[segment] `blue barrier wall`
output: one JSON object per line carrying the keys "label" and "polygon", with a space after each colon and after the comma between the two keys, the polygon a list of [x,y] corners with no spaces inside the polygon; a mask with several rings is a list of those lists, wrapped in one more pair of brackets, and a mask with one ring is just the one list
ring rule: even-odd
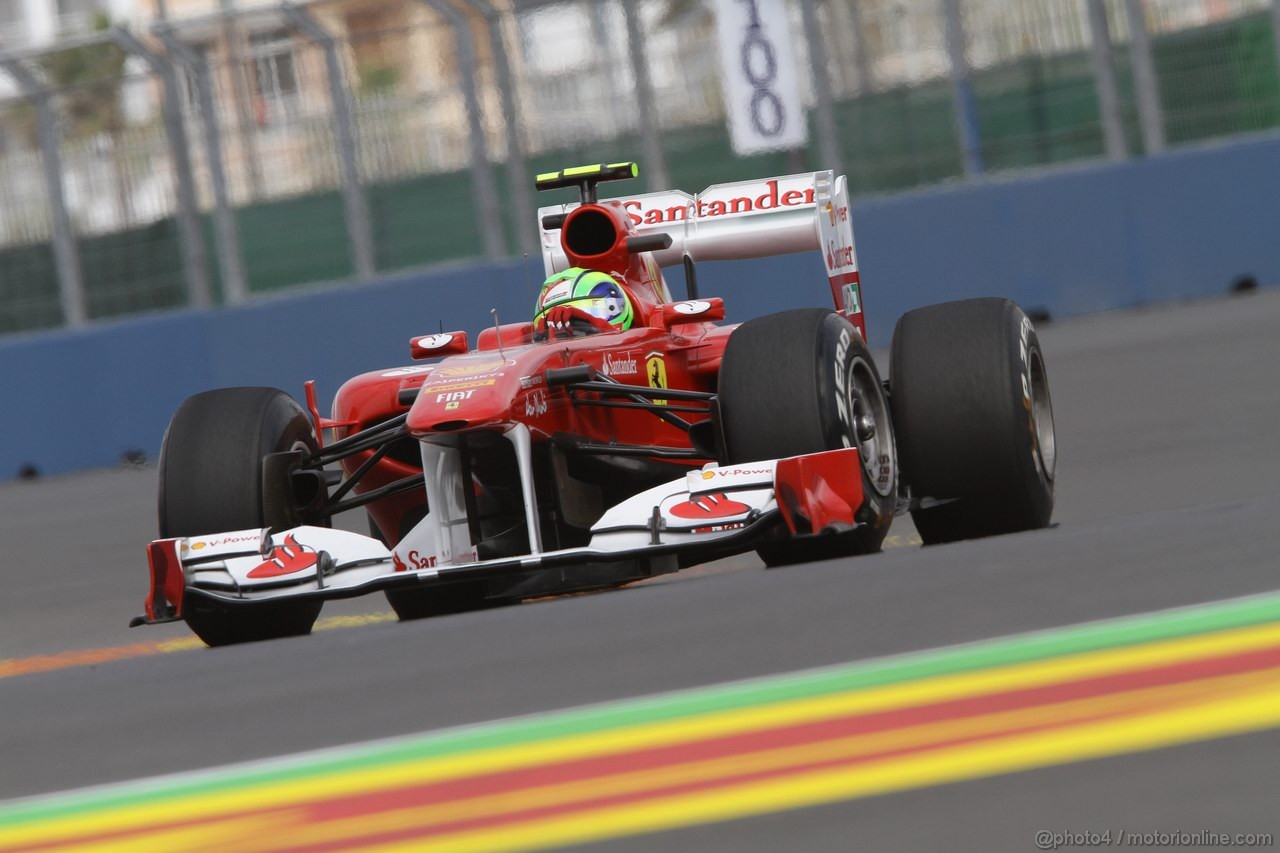
{"label": "blue barrier wall", "polygon": [[[1280,283],[1280,139],[1264,138],[1187,150],[1123,164],[1097,164],[854,202],[854,221],[872,343],[887,346],[895,319],[912,307],[969,296],[1004,295],[1058,316],[1223,293],[1237,276],[1248,274],[1265,284]],[[97,325],[86,329],[0,339],[0,402],[3,406],[0,479],[11,477],[26,462],[48,473],[114,465],[124,450],[139,449],[154,458],[171,412],[190,393],[225,385],[279,386],[300,397],[303,380],[316,378],[324,409],[340,383],[358,372],[405,363],[409,337],[443,328],[476,331],[491,323],[490,307],[508,322],[529,316],[541,271],[516,263],[435,268],[363,284],[312,289],[211,312],[174,312]],[[815,254],[705,265],[698,270],[701,294],[725,297],[730,321],[829,300],[821,259]],[[672,292],[683,295],[682,275],[672,270]]]}

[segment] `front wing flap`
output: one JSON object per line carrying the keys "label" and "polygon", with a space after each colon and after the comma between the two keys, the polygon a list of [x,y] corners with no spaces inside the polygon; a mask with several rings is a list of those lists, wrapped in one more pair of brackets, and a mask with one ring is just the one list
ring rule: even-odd
{"label": "front wing flap", "polygon": [[431,539],[421,534],[431,526],[422,523],[393,550],[367,535],[306,525],[275,533],[265,529],[250,529],[212,535],[158,540],[148,546],[151,586],[143,615],[132,624],[146,624],[180,619],[185,598],[190,592],[226,603],[250,603],[293,598],[344,598],[376,590],[491,578],[577,564],[713,550],[744,550],[782,524],[791,535],[814,535],[851,529],[863,498],[857,449],[850,449],[726,467],[709,465],[682,478],[636,495],[607,511],[593,527],[589,546],[480,561],[473,548],[447,561],[429,553]]}

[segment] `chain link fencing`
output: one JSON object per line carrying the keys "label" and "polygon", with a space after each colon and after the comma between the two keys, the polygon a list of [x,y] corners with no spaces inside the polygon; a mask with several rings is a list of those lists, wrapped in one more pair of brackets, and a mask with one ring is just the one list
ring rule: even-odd
{"label": "chain link fencing", "polygon": [[235,8],[205,0],[163,21],[115,27],[103,19],[86,35],[42,48],[0,51],[0,333],[69,325],[145,311],[225,303],[315,282],[352,281],[440,262],[536,254],[532,174],[578,163],[640,160],[643,188],[698,190],[712,183],[820,168],[844,170],[856,195],[1083,160],[1145,156],[1171,146],[1280,127],[1279,0],[783,0],[795,53],[809,140],[801,147],[738,155],[729,139],[715,0],[455,0],[338,0]]}

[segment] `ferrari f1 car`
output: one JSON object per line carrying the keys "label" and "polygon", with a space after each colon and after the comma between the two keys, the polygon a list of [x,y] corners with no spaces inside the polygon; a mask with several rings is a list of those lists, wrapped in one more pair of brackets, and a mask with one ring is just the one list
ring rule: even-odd
{"label": "ferrari f1 car", "polygon": [[[1051,519],[1055,468],[1054,426],[1045,366],[1034,327],[1018,306],[1004,299],[967,300],[910,311],[896,324],[887,384],[869,353],[845,179],[827,171],[718,185],[696,195],[670,191],[599,201],[597,184],[638,174],[633,163],[578,167],[537,177],[538,189],[577,188],[581,200],[539,210],[545,271],[601,272],[631,312],[626,327],[520,322],[483,330],[471,347],[465,332],[427,334],[409,342],[416,365],[357,375],[337,391],[329,418],[319,414],[313,382],[306,385],[306,408],[278,389],[240,388],[209,391],[187,399],[172,418],[160,455],[159,538],[148,549],[151,589],[136,625],[182,619],[209,645],[308,634],[324,600],[383,590],[401,620],[457,612],[538,596],[615,586],[752,549],[770,566],[878,551],[895,515],[909,511],[925,544],[1042,527]],[[835,310],[799,309],[725,326],[723,301],[697,292],[695,263],[807,250],[823,253]],[[368,512],[370,536],[331,528],[332,517],[358,507]],[[684,264],[689,298],[672,299],[661,268]]]}

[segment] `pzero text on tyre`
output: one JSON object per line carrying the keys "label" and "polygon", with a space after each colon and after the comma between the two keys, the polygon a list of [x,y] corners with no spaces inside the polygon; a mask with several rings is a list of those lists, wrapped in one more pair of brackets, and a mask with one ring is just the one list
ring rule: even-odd
{"label": "pzero text on tyre", "polygon": [[[297,449],[311,455],[318,448],[311,421],[301,407],[285,392],[270,388],[243,387],[214,390],[192,396],[180,405],[166,432],[160,455],[158,511],[161,538],[187,537],[277,524],[276,510],[264,507],[263,456]],[[184,608],[184,617],[192,631],[211,646],[307,634],[322,608],[319,601],[290,601],[233,610],[198,597]]]}
{"label": "pzero text on tyre", "polygon": [[1024,312],[1011,300],[983,298],[941,304],[910,311],[897,322],[892,343],[890,392],[903,475],[917,504],[911,515],[925,545],[1038,528],[1048,525],[1053,510],[1056,451],[1053,413],[1045,364],[1036,331]]}
{"label": "pzero text on tyre", "polygon": [[825,309],[800,309],[753,319],[734,330],[725,350],[719,380],[719,399],[728,460],[733,463],[782,458],[849,447],[860,449],[864,503],[855,512],[856,530],[765,543],[756,549],[769,566],[879,551],[892,520],[896,500],[898,473],[892,418],[876,365],[856,328],[841,316]]}

